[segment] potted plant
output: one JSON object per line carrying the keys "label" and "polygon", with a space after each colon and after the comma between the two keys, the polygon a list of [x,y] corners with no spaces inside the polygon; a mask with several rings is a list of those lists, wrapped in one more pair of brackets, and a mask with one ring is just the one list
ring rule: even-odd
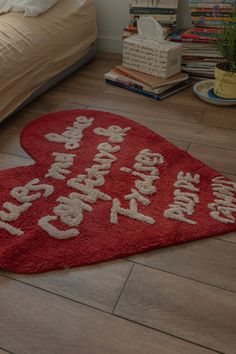
{"label": "potted plant", "polygon": [[222,34],[217,44],[218,48],[222,55],[224,59],[224,61],[217,64],[215,70],[215,78],[214,91],[216,95],[222,98],[229,99],[236,99],[236,14],[235,7],[233,17],[233,21],[228,24],[224,29]]}

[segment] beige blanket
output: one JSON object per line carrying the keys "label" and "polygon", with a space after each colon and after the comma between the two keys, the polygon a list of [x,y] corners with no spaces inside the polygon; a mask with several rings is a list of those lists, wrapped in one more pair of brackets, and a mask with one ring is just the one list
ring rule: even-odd
{"label": "beige blanket", "polygon": [[96,18],[94,0],[60,0],[58,4],[41,16],[34,18],[25,17],[21,14],[11,13],[0,16],[0,122],[11,113],[33,93],[50,79],[77,61],[86,54],[89,47],[96,39]]}

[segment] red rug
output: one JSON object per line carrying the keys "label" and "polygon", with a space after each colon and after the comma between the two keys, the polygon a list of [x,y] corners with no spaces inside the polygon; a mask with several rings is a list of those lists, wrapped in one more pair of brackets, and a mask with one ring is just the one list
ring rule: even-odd
{"label": "red rug", "polygon": [[0,267],[14,272],[33,273],[88,264],[125,256],[170,245],[222,234],[236,230],[236,205],[235,200],[236,184],[226,178],[148,129],[128,119],[105,112],[78,110],[53,113],[37,119],[25,128],[21,137],[21,145],[36,161],[35,165],[5,170],[0,172]]}

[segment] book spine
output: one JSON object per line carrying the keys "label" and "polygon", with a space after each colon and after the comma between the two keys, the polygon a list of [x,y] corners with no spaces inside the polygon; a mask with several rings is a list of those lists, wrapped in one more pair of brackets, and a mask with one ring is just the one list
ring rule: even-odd
{"label": "book spine", "polygon": [[218,40],[219,35],[214,35],[214,36],[209,35],[205,35],[191,34],[185,34],[181,36],[181,39],[187,39],[209,41],[214,40],[212,41],[217,40]]}
{"label": "book spine", "polygon": [[175,23],[177,18],[177,16],[175,15],[149,15],[138,14],[134,15],[130,15],[130,20],[134,21],[139,20],[137,19],[143,16],[150,16],[154,18],[155,19],[160,22],[171,23]]}
{"label": "book spine", "polygon": [[215,38],[208,37],[192,38],[184,38],[186,37],[182,38],[182,42],[186,43],[184,42],[199,43],[208,43],[213,41],[217,41],[219,39]]}
{"label": "book spine", "polygon": [[155,14],[170,15],[178,13],[176,9],[160,8],[147,8],[133,7],[135,8],[130,8],[130,14],[151,14]]}
{"label": "book spine", "polygon": [[[232,18],[232,13],[217,13],[217,14],[213,12],[191,12],[191,16],[194,17],[200,17],[204,16],[202,17],[223,18]],[[219,16],[219,17],[217,16],[218,14]]]}
{"label": "book spine", "polygon": [[158,99],[162,100],[172,95],[173,95],[178,92],[184,90],[184,89],[189,87],[192,86],[192,81],[189,79],[184,82],[180,83],[175,86],[173,87],[175,88],[171,88],[164,92],[165,93],[160,94],[160,98]]}
{"label": "book spine", "polygon": [[[146,85],[130,77],[129,75],[125,74],[119,70],[117,69],[114,70],[117,74],[116,78],[113,78],[109,76],[109,72],[108,74],[105,74],[105,78],[122,84],[134,87],[138,89],[144,90],[149,92],[153,92],[151,87],[149,87]],[[121,76],[125,76],[125,78],[123,77]]]}
{"label": "book spine", "polygon": [[139,89],[132,86],[131,86],[118,82],[109,79],[105,79],[106,83],[111,84],[111,85],[126,89],[131,91],[148,97],[151,98],[158,100],[160,100],[160,96],[156,94]]}
{"label": "book spine", "polygon": [[159,0],[133,0],[132,2],[132,6],[141,7],[150,7],[154,6],[154,7],[158,5]]}
{"label": "book spine", "polygon": [[158,100],[162,100],[186,88],[192,85],[192,81],[190,80],[189,79],[174,86],[174,88],[171,87],[164,92],[160,94],[157,94],[138,89],[134,87],[123,84],[112,80],[106,79],[105,78],[106,83],[111,84],[111,85],[126,89],[139,94]]}
{"label": "book spine", "polygon": [[235,0],[208,0],[205,2],[203,2],[199,3],[199,0],[190,0],[189,3],[189,5],[194,4],[194,5],[198,3],[202,5],[203,4],[211,4],[215,5],[222,4],[220,5],[230,4],[231,6],[235,4]]}
{"label": "book spine", "polygon": [[194,31],[189,32],[187,31],[181,35],[181,38],[184,39],[184,38],[189,39],[193,39],[210,40],[218,40],[218,39],[222,32],[220,31],[213,31],[215,32],[209,31],[210,32],[206,31],[207,32],[200,30],[202,31],[197,31],[197,29]]}
{"label": "book spine", "polygon": [[164,2],[160,0],[133,0],[131,6],[134,7],[142,7],[155,8],[160,7],[160,8],[164,7],[173,8],[177,8],[178,4],[178,0],[168,0],[170,1],[164,0]]}
{"label": "book spine", "polygon": [[190,58],[206,58],[206,56],[209,58],[217,58],[221,59],[223,57],[219,54],[214,54],[206,53],[208,54],[200,53],[198,54],[194,52],[191,52],[187,53],[183,53],[185,54],[181,57],[185,59]]}
{"label": "book spine", "polygon": [[[120,70],[119,69],[115,69],[115,71],[118,75],[115,79],[111,77],[110,78],[109,73],[104,75],[105,79],[111,80],[119,83],[122,84],[134,87],[135,88],[145,91],[156,94],[159,94],[164,91],[173,86],[173,84],[168,84],[158,88],[152,88],[149,86],[132,78],[131,76],[126,73],[124,73]],[[126,76],[124,77],[126,78],[122,77],[123,76]],[[123,75],[121,76],[119,76],[119,75]]]}
{"label": "book spine", "polygon": [[207,12],[212,13],[216,12],[221,13],[228,13],[232,14],[233,12],[232,8],[231,7],[227,8],[211,7],[212,8],[208,7],[198,7],[194,8],[190,8],[191,12]]}
{"label": "book spine", "polygon": [[189,3],[190,10],[192,8],[203,8],[203,9],[207,8],[208,10],[216,8],[221,9],[227,9],[232,10],[232,5],[230,4],[220,4],[222,3],[217,4],[201,3]]}
{"label": "book spine", "polygon": [[214,17],[196,16],[192,16],[192,20],[195,21],[199,21],[201,24],[201,22],[205,23],[213,21],[211,22],[217,22],[222,23],[222,21],[225,22],[230,22],[234,23],[235,21],[235,19],[234,18],[220,17]]}
{"label": "book spine", "polygon": [[[205,28],[197,27],[196,27],[192,30],[189,31],[193,31],[193,34],[208,35],[218,35],[223,33],[223,29],[220,29],[210,28],[206,30]],[[189,30],[187,30],[186,34],[187,34]],[[191,32],[190,33],[191,35]]]}

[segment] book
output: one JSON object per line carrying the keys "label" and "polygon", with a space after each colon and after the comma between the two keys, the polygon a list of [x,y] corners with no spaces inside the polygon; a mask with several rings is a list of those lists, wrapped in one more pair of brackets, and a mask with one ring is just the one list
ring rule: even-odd
{"label": "book", "polygon": [[[132,28],[127,27],[129,28],[124,28],[123,32],[122,37],[123,40],[127,38],[128,38],[134,34],[137,34],[138,32],[137,27],[130,27]],[[165,39],[168,38],[166,37],[172,33],[172,31],[171,27],[167,26],[165,27],[163,27],[163,34]]]}
{"label": "book", "polygon": [[191,13],[193,14],[197,13],[201,14],[205,13],[209,13],[210,15],[215,13],[222,14],[233,14],[233,10],[230,6],[230,8],[220,8],[216,7],[212,8],[204,8],[200,7],[198,8],[191,8]]}
{"label": "book", "polygon": [[189,6],[193,25],[198,26],[209,28],[220,28],[226,25],[235,25],[236,23],[235,19],[233,15],[233,9],[236,4],[236,0],[208,0],[199,2],[196,0],[189,0]]}
{"label": "book", "polygon": [[214,75],[212,76],[213,75],[209,75],[209,76],[205,74],[203,75],[192,74],[188,77],[191,77],[189,78],[195,81],[199,81],[206,80],[206,78],[209,79],[214,79]]}
{"label": "book", "polygon": [[213,12],[192,12],[191,15],[193,19],[196,17],[202,17],[209,18],[209,21],[212,17],[215,20],[221,20],[223,21],[229,18],[232,18],[232,13],[217,13],[217,14]]}
{"label": "book", "polygon": [[205,2],[203,3],[189,3],[189,6],[191,10],[196,8],[197,9],[199,10],[199,8],[210,10],[211,8],[213,11],[214,7],[216,9],[224,9],[231,10],[232,8],[232,4],[221,3],[215,4],[217,3],[209,3]]}
{"label": "book", "polygon": [[209,28],[201,28],[195,27],[197,28],[192,28],[188,29],[180,34],[181,38],[184,39],[191,39],[209,41],[217,41],[219,37],[223,32],[223,29]]}
{"label": "book", "polygon": [[214,72],[216,64],[222,60],[222,55],[219,51],[216,44],[216,40],[218,40],[219,35],[223,32],[223,28],[212,28],[198,27],[194,27],[184,31],[179,31],[169,36],[171,41],[177,41],[183,44],[183,50],[181,68],[183,72],[188,73],[190,78],[214,78]]}
{"label": "book", "polygon": [[159,15],[157,14],[166,15],[170,15],[175,14],[177,13],[177,9],[163,8],[145,7],[131,7],[129,11],[131,15],[132,14],[140,14],[147,15],[145,14],[154,15]]}
{"label": "book", "polygon": [[157,8],[170,8],[177,9],[178,5],[178,0],[133,0],[131,6],[134,7],[140,7]]}
{"label": "book", "polygon": [[[231,6],[235,4],[235,0],[209,0],[205,1],[201,1],[200,4],[218,4],[216,5],[221,4],[221,5],[224,4],[230,4]],[[199,3],[199,0],[189,0],[189,4],[195,4]]]}
{"label": "book", "polygon": [[135,80],[124,75],[122,75],[118,69],[115,68],[113,69],[104,75],[104,78],[110,80],[120,83],[137,88],[138,89],[150,92],[150,93],[159,94],[176,85],[176,83],[174,83],[157,88],[154,89],[147,85],[142,83],[142,82]]}
{"label": "book", "polygon": [[115,67],[121,74],[125,75],[125,76],[138,81],[144,84],[145,84],[153,89],[161,87],[170,84],[174,84],[188,79],[188,75],[181,73],[181,72],[167,79],[163,79],[146,74],[127,68],[122,65],[119,65]]}
{"label": "book", "polygon": [[128,26],[124,28],[124,31],[128,31],[133,32],[137,34],[138,32],[138,31],[137,27]]}
{"label": "book", "polygon": [[145,16],[151,16],[163,25],[176,25],[177,15],[178,0],[133,0],[130,6],[130,11],[129,9],[130,16],[131,26],[137,26],[137,21],[140,17]]}
{"label": "book", "polygon": [[134,32],[124,30],[122,36],[122,40],[123,40],[127,38],[128,38],[134,34]]}
{"label": "book", "polygon": [[232,9],[232,4],[220,4],[222,3],[216,4],[210,4],[206,2],[201,2],[199,3],[195,3],[193,4],[189,3],[189,6],[192,12],[192,8],[193,9],[199,10],[199,8],[202,9],[209,11],[215,9],[231,11]]}
{"label": "book", "polygon": [[[203,19],[194,20],[191,22],[195,25],[199,26],[199,25],[203,27],[203,26],[208,27],[222,28],[223,24],[224,26],[224,21],[220,20],[212,20],[210,21],[205,19],[205,18],[201,18]],[[233,25],[234,27],[235,23],[236,22],[226,22],[227,24],[227,26]]]}
{"label": "book", "polygon": [[162,24],[163,23],[171,24],[175,24],[176,22],[177,17],[176,14],[172,15],[159,15],[151,14],[153,15],[143,14],[130,14],[129,19],[130,17],[130,20],[135,22],[141,17],[145,16],[150,16],[152,17]]}
{"label": "book", "polygon": [[182,63],[182,65],[184,65],[189,68],[208,68],[210,69],[215,67],[215,63],[214,62],[206,61],[205,61],[183,60]]}
{"label": "book", "polygon": [[212,21],[215,22],[233,22],[234,24],[235,20],[232,16],[230,17],[222,17],[206,16],[192,16],[192,20],[195,21],[202,21],[206,20],[206,22]]}
{"label": "book", "polygon": [[111,84],[111,85],[126,89],[139,94],[152,98],[156,100],[162,100],[192,85],[192,80],[189,79],[178,84],[162,93],[158,94],[153,93],[146,91],[130,86],[114,81],[113,81],[109,79],[105,79],[106,83]]}

